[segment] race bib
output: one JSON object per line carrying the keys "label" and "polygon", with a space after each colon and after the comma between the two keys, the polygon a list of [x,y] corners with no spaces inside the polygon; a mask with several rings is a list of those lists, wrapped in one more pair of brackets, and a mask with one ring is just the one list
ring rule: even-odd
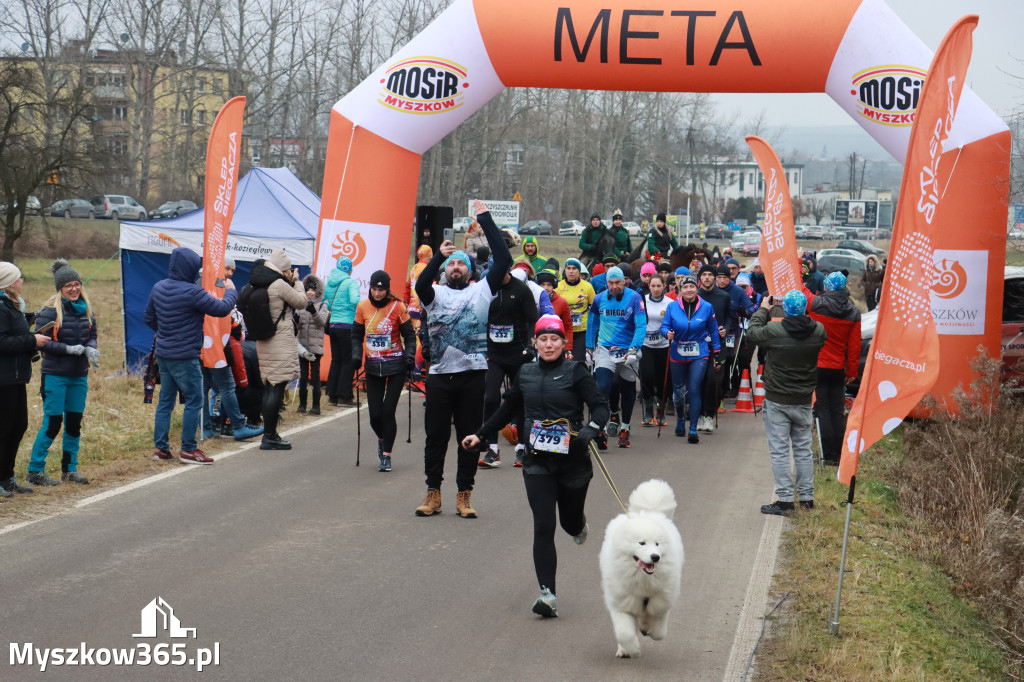
{"label": "race bib", "polygon": [[571,312],[571,322],[574,328],[581,326],[583,313],[581,312]]}
{"label": "race bib", "polygon": [[366,345],[368,350],[376,352],[383,352],[391,349],[392,343],[391,334],[373,333],[375,334],[367,334],[366,339]]}
{"label": "race bib", "polygon": [[698,357],[700,354],[700,349],[698,341],[682,341],[677,344],[677,354],[682,357]]}
{"label": "race bib", "polygon": [[619,348],[617,349],[608,349],[608,352],[611,358],[616,362],[621,362],[625,358],[628,353],[629,348]]}
{"label": "race bib", "polygon": [[489,326],[489,336],[490,340],[496,343],[508,343],[513,340],[514,332],[514,325],[493,325],[493,324]]}
{"label": "race bib", "polygon": [[561,422],[545,426],[540,420],[533,420],[530,439],[532,449],[539,451],[560,454],[568,454],[569,450],[570,436],[568,424]]}
{"label": "race bib", "polygon": [[735,348],[735,333],[727,333],[725,337],[725,344],[727,348]]}
{"label": "race bib", "polygon": [[646,336],[646,342],[654,343],[663,340],[664,338],[658,330],[653,332],[648,332]]}

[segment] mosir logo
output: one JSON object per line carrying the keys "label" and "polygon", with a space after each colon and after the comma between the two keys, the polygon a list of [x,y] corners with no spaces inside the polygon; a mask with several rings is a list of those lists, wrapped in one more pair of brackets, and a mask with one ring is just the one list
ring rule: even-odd
{"label": "mosir logo", "polygon": [[853,75],[851,94],[857,97],[860,105],[858,113],[866,118],[887,126],[902,127],[912,126],[927,70],[901,65],[884,65],[861,71]]}
{"label": "mosir logo", "polygon": [[378,102],[390,108],[404,112],[426,114],[436,113],[458,108],[463,104],[465,96],[464,91],[469,85],[465,68],[451,61],[433,57],[413,57],[399,62],[390,67],[380,81],[382,90]]}
{"label": "mosir logo", "polygon": [[354,266],[358,266],[362,261],[366,255],[367,250],[365,242],[359,232],[352,230],[346,230],[335,235],[334,239],[331,246],[332,254],[335,260],[344,257],[348,257],[352,262]]}
{"label": "mosir logo", "polygon": [[988,270],[988,252],[984,250],[942,250],[936,249],[933,254],[934,269],[930,305],[937,333],[947,335],[979,335],[984,333]]}

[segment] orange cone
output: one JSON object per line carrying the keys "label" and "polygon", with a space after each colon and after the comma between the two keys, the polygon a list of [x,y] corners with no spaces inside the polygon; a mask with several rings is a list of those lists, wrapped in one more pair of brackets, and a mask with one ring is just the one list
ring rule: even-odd
{"label": "orange cone", "polygon": [[757,378],[753,391],[753,404],[755,409],[760,408],[763,406],[765,391],[762,378],[763,369],[763,365],[758,365]]}
{"label": "orange cone", "polygon": [[744,369],[741,380],[741,384],[739,391],[735,408],[730,412],[747,413],[755,413],[754,409],[748,369]]}

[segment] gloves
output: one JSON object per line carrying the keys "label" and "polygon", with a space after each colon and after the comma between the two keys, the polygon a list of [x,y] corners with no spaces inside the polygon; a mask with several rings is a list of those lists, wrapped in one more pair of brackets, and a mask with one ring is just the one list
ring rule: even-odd
{"label": "gloves", "polygon": [[415,363],[416,363],[414,354],[406,354],[404,357],[406,372],[413,372],[415,368]]}
{"label": "gloves", "polygon": [[96,348],[90,347],[85,347],[85,354],[88,360],[94,367],[98,367],[98,360],[100,356],[100,352]]}
{"label": "gloves", "polygon": [[532,348],[526,348],[523,352],[523,358],[525,363],[533,362],[537,355],[537,351]]}
{"label": "gloves", "polygon": [[585,363],[587,367],[592,369],[594,366],[594,349],[588,348],[585,353]]}
{"label": "gloves", "polygon": [[576,437],[577,441],[581,443],[584,448],[589,447],[589,443],[597,437],[598,433],[597,429],[589,425],[587,425],[580,429]]}
{"label": "gloves", "polygon": [[312,362],[316,360],[316,355],[311,352],[307,350],[302,354],[303,359],[308,360],[306,361]]}
{"label": "gloves", "polygon": [[362,364],[362,354],[356,355],[352,357],[353,370],[357,370],[361,368]]}
{"label": "gloves", "polygon": [[305,308],[306,312],[310,313],[310,314],[315,316],[317,313],[314,303],[312,301],[308,301]]}
{"label": "gloves", "polygon": [[76,344],[78,345],[70,345],[66,346],[66,354],[71,355],[79,356],[85,353],[86,349],[85,345]]}

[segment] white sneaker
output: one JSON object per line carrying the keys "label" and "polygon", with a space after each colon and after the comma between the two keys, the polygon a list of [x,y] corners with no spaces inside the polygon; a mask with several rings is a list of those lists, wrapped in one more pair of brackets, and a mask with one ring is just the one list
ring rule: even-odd
{"label": "white sneaker", "polygon": [[532,609],[533,613],[540,615],[545,618],[550,618],[557,617],[557,608],[555,595],[546,587],[542,587],[540,595],[534,604]]}
{"label": "white sneaker", "polygon": [[710,417],[702,416],[698,421],[697,431],[705,432],[709,432],[713,431],[713,423]]}

